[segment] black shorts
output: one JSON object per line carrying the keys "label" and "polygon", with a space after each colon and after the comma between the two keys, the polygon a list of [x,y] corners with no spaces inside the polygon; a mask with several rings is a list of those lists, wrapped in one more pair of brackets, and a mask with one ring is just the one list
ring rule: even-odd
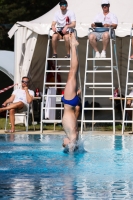
{"label": "black shorts", "polygon": [[59,33],[62,37],[63,39],[63,36],[69,34],[68,30],[64,35],[62,32],[63,31],[56,31],[58,32],[54,33],[55,34]]}

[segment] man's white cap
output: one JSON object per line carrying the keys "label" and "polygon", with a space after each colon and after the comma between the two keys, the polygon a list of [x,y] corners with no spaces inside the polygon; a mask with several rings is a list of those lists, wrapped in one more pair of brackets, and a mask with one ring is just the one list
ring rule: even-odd
{"label": "man's white cap", "polygon": [[109,0],[102,0],[101,2],[101,6],[103,4],[110,4]]}

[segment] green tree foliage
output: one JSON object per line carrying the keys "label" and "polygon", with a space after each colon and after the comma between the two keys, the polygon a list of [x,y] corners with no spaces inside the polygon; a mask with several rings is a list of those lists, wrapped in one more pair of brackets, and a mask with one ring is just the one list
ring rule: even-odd
{"label": "green tree foliage", "polygon": [[51,9],[57,4],[58,4],[59,0],[22,0],[13,0],[15,1],[7,0],[0,0],[0,23],[13,24],[17,21],[29,21],[41,16],[42,15],[49,11]]}
{"label": "green tree foliage", "polygon": [[[37,18],[44,14],[50,10],[56,5],[58,4],[59,0],[20,0],[12,0],[14,1],[8,0],[0,0],[0,24],[12,24],[12,25],[18,21],[29,21]],[[0,49],[3,50],[13,50],[13,40],[8,39],[7,32],[8,32],[10,28],[7,26],[8,27],[4,27],[0,26]]]}

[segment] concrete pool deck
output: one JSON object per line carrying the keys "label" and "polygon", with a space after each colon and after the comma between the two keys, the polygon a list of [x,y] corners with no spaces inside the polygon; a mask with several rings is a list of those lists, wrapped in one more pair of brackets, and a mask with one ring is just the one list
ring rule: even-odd
{"label": "concrete pool deck", "polygon": [[[44,135],[47,134],[53,134],[57,135],[57,134],[61,135],[65,135],[64,131],[57,130],[53,131],[55,130],[44,130],[43,133],[41,133],[41,132],[37,130],[38,131],[27,131],[29,132],[23,131],[14,131],[16,132],[12,134],[44,134]],[[113,135],[113,133],[112,131],[84,131],[83,134],[91,134],[96,135],[94,134],[99,135]],[[133,134],[129,134],[133,131],[127,131],[129,132],[124,132],[123,136],[124,135],[130,135],[132,136]],[[4,130],[0,130],[0,134],[10,134],[12,133],[5,133],[5,132]],[[114,135],[122,135],[122,132],[120,131],[116,131],[116,133]]]}

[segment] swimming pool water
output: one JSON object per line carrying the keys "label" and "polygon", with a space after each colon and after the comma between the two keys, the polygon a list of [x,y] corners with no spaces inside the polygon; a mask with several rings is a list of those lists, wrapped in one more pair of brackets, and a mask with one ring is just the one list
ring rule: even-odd
{"label": "swimming pool water", "polygon": [[101,199],[113,200],[120,199],[133,199],[133,136],[118,136],[92,135],[88,134],[83,136],[84,151],[80,151],[72,154],[67,154],[63,152],[63,148],[61,147],[63,136],[55,135],[24,135],[18,134],[10,136],[11,135],[0,135],[0,199],[13,199],[17,200],[26,199],[64,200]]}

